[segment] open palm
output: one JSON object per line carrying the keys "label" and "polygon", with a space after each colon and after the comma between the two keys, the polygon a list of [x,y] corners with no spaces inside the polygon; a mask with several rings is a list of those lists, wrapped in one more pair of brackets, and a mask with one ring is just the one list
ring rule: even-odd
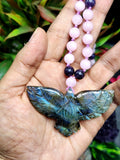
{"label": "open palm", "polygon": [[[0,155],[4,158],[12,160],[48,160],[53,159],[62,160],[60,159],[69,160],[75,160],[83,153],[107,118],[111,115],[119,103],[119,86],[120,88],[119,81],[107,87],[107,89],[115,89],[115,98],[113,103],[108,111],[100,117],[89,121],[81,121],[81,130],[67,138],[54,129],[54,121],[47,118],[37,112],[29,102],[26,92],[26,86],[30,85],[35,86],[44,86],[58,89],[65,94],[66,89],[64,71],[65,65],[63,61],[59,62],[64,51],[67,42],[69,38],[68,36],[68,32],[72,25],[71,23],[71,19],[74,14],[74,8],[75,0],[69,0],[65,7],[51,26],[46,34],[42,29],[38,28],[34,33],[31,39],[19,53],[8,72],[0,82],[0,118],[1,116],[0,125]],[[74,89],[75,93],[84,90],[90,90],[100,89],[114,74],[120,67],[119,59],[120,53],[120,41],[94,65],[90,71],[88,71],[83,79],[79,81]],[[95,41],[96,40],[106,15],[113,1],[114,0],[96,0],[96,5],[94,9],[94,20],[93,18],[94,30],[92,33]],[[81,53],[83,46],[81,38],[77,39],[79,45],[78,50],[74,53],[76,60],[74,64],[74,68],[79,68],[79,63],[82,58]],[[81,36],[84,34],[81,28]]]}

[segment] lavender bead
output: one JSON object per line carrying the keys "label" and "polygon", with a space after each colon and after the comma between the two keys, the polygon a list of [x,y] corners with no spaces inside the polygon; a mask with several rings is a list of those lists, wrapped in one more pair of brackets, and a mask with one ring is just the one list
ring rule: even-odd
{"label": "lavender bead", "polygon": [[84,49],[83,47],[82,53],[84,57],[91,57],[93,53],[93,51],[91,47],[85,47]]}
{"label": "lavender bead", "polygon": [[85,8],[85,3],[83,1],[79,1],[77,2],[76,2],[75,6],[75,10],[78,12],[82,12]]}
{"label": "lavender bead", "polygon": [[92,67],[95,63],[95,59],[91,59],[93,60],[90,60]]}
{"label": "lavender bead", "polygon": [[77,48],[77,43],[73,41],[69,41],[67,44],[67,50],[72,52],[76,50]]}
{"label": "lavender bead", "polygon": [[87,21],[83,23],[83,30],[86,32],[91,32],[93,29],[93,23],[89,21]]}
{"label": "lavender bead", "polygon": [[64,60],[67,64],[68,65],[72,64],[74,61],[75,60],[74,55],[73,55],[69,53],[65,55]]}
{"label": "lavender bead", "polygon": [[81,15],[76,15],[78,14],[74,15],[72,19],[72,23],[75,25],[80,25],[81,24],[83,20]]}
{"label": "lavender bead", "polygon": [[85,20],[92,20],[93,16],[93,11],[90,9],[85,9],[83,13],[83,16]]}
{"label": "lavender bead", "polygon": [[69,87],[74,87],[76,85],[76,81],[75,77],[70,77],[66,79],[66,85]]}
{"label": "lavender bead", "polygon": [[85,34],[83,37],[83,43],[87,45],[91,44],[93,41],[93,36],[90,34]]}
{"label": "lavender bead", "polygon": [[96,3],[95,0],[85,0],[85,5],[88,9],[90,7],[93,8],[94,7]]}
{"label": "lavender bead", "polygon": [[84,59],[80,62],[80,66],[83,70],[87,70],[91,68],[91,62],[89,60],[85,59]]}
{"label": "lavender bead", "polygon": [[78,28],[74,27],[70,29],[69,34],[71,38],[78,38],[80,36],[80,32]]}

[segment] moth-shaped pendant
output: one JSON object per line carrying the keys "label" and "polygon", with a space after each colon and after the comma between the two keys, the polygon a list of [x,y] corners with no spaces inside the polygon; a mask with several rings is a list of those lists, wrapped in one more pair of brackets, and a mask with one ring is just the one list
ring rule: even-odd
{"label": "moth-shaped pendant", "polygon": [[30,101],[37,111],[49,118],[51,118],[55,120],[56,121],[55,128],[62,134],[67,137],[78,131],[80,127],[79,121],[85,120],[89,120],[96,117],[101,116],[101,114],[107,111],[109,107],[112,102],[114,95],[114,91],[112,90],[106,90],[90,91],[86,91],[80,92],[75,95],[73,93],[71,89],[70,89],[64,94],[57,90],[52,88],[42,87],[31,86],[27,86],[27,93]]}

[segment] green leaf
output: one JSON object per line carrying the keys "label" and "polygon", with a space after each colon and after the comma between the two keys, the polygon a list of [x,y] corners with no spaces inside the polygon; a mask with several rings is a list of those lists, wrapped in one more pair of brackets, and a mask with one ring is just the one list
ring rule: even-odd
{"label": "green leaf", "polygon": [[3,42],[4,40],[4,39],[1,35],[0,37],[0,42]]}
{"label": "green leaf", "polygon": [[7,16],[12,19],[16,22],[21,26],[25,26],[30,24],[29,23],[25,17],[23,15],[23,17],[19,14],[18,14],[13,11],[10,13],[6,13]]}
{"label": "green leaf", "polygon": [[120,27],[118,30],[112,33],[111,34],[101,38],[99,38],[96,44],[96,47],[100,47],[106,43],[107,41],[115,36],[120,33]]}
{"label": "green leaf", "polygon": [[5,39],[6,40],[20,35],[23,34],[30,32],[33,32],[34,30],[34,29],[28,26],[23,26],[21,27],[20,27],[16,29],[15,29],[10,33],[9,34]]}
{"label": "green leaf", "polygon": [[41,6],[45,6],[48,0],[41,0],[40,4]]}
{"label": "green leaf", "polygon": [[120,148],[118,147],[113,143],[100,143],[96,141],[92,141],[94,142],[90,145],[90,147],[92,154],[93,158],[97,160],[119,160],[120,158]]}
{"label": "green leaf", "polygon": [[109,34],[111,35],[108,35],[99,39],[96,44],[96,47],[99,47],[106,43],[112,36],[114,34]]}
{"label": "green leaf", "polygon": [[50,24],[50,22],[46,21],[45,20],[42,24],[42,27],[49,26]]}
{"label": "green leaf", "polygon": [[12,60],[11,59],[7,59],[3,61],[0,63],[0,79],[2,79],[2,78],[5,74],[11,65],[12,64]]}
{"label": "green leaf", "polygon": [[0,52],[0,58],[3,59],[10,59],[14,60],[16,56],[15,54],[11,53],[6,53]]}
{"label": "green leaf", "polygon": [[44,7],[40,6],[41,5],[38,5],[38,9],[42,18],[51,23],[55,20],[55,15],[50,11]]}

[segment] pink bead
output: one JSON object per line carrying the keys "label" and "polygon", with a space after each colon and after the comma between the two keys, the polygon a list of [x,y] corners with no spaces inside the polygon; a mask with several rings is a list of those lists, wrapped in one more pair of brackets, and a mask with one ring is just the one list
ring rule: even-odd
{"label": "pink bead", "polygon": [[74,27],[72,29],[71,27],[69,34],[71,38],[78,38],[80,36],[80,32],[78,28]]}
{"label": "pink bead", "polygon": [[93,36],[90,34],[85,34],[83,37],[83,43],[87,45],[91,44],[93,41]]}
{"label": "pink bead", "polygon": [[77,2],[76,2],[75,6],[75,10],[79,12],[82,12],[85,8],[85,3],[83,1],[79,1]]}
{"label": "pink bead", "polygon": [[87,21],[83,23],[83,30],[86,32],[91,32],[93,29],[93,23],[89,21]]}
{"label": "pink bead", "polygon": [[83,20],[81,15],[77,15],[77,14],[73,16],[72,21],[74,25],[80,25],[81,24]]}
{"label": "pink bead", "polygon": [[82,53],[84,57],[88,57],[92,56],[93,52],[93,49],[89,47],[85,47],[84,49],[83,47]]}
{"label": "pink bead", "polygon": [[95,59],[91,59],[93,60],[90,60],[91,64],[92,67],[95,63],[96,62]]}
{"label": "pink bead", "polygon": [[76,85],[76,81],[75,77],[70,77],[66,79],[66,85],[69,87],[74,87]]}
{"label": "pink bead", "polygon": [[90,9],[85,9],[83,13],[83,16],[85,20],[92,20],[93,16],[93,11]]}
{"label": "pink bead", "polygon": [[73,55],[69,53],[65,55],[64,59],[65,63],[69,64],[68,65],[73,63],[75,59]]}
{"label": "pink bead", "polygon": [[67,50],[73,52],[71,51],[75,51],[77,49],[77,45],[76,42],[72,41],[69,41],[67,44]]}
{"label": "pink bead", "polygon": [[85,59],[83,59],[80,64],[80,66],[83,70],[87,70],[91,68],[91,62],[89,60]]}

